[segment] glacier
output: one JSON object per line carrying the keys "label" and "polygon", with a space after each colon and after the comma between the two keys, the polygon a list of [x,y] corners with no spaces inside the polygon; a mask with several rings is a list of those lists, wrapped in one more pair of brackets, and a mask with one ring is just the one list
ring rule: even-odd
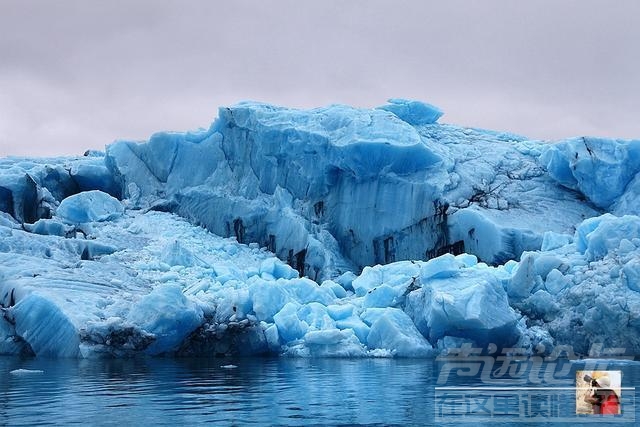
{"label": "glacier", "polygon": [[159,132],[143,142],[121,140],[78,157],[0,158],[0,354],[70,357],[200,356],[277,354],[298,357],[432,357],[462,345],[551,352],[556,346],[572,346],[577,355],[592,355],[601,347],[622,349],[631,356],[640,353],[640,141],[582,137],[552,142],[531,140],[517,135],[439,123],[443,112],[432,104],[393,98],[385,105],[369,110],[340,105],[301,110],[248,101],[222,108],[209,128],[185,132]]}

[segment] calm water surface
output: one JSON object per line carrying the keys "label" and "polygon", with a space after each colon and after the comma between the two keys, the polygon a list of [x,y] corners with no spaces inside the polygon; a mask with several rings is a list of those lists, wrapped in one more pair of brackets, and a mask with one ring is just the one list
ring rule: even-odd
{"label": "calm water surface", "polygon": [[[358,360],[340,359],[301,359],[279,358],[227,359],[65,360],[22,359],[0,356],[0,425],[114,425],[125,426],[209,424],[218,425],[434,425],[436,405],[441,405],[435,390],[441,366],[430,360],[375,359]],[[611,368],[623,371],[624,387],[640,384],[640,364],[631,361]],[[559,411],[568,416],[575,414],[575,406],[567,405],[575,394],[575,369],[582,369],[578,363],[560,386],[567,386],[565,404]],[[459,425],[511,425],[513,420],[496,419],[477,422],[451,416],[449,422]],[[457,387],[486,385],[478,378],[452,376],[444,385]],[[543,425],[546,419],[525,421],[519,425]],[[39,370],[43,373],[18,373],[18,369]],[[595,420],[583,418],[573,425]],[[237,368],[222,367],[233,363]]]}

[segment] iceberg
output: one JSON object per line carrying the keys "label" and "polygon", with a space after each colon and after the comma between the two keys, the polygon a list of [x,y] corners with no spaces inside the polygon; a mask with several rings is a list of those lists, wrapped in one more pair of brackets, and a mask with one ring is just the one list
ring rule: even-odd
{"label": "iceberg", "polygon": [[68,224],[78,224],[106,221],[122,215],[124,209],[121,203],[115,198],[106,193],[98,190],[93,190],[75,194],[64,199],[56,209],[56,215],[64,222]]}
{"label": "iceberg", "polygon": [[570,139],[554,145],[546,147],[540,159],[549,171],[549,175],[565,186],[579,191],[595,205],[602,208],[608,208],[624,194],[628,185],[640,170],[640,140],[626,141],[583,137]]}
{"label": "iceberg", "polygon": [[[421,333],[435,343],[446,337],[466,338],[483,348],[487,348],[491,343],[504,348],[517,344],[522,333],[518,328],[519,317],[509,305],[507,294],[501,280],[502,273],[481,265],[477,265],[455,271],[440,263],[444,268],[434,275],[427,264],[441,260],[437,258],[427,262],[421,280],[421,289],[411,292],[408,296],[407,309]],[[441,258],[448,257],[444,254]]]}
{"label": "iceberg", "polygon": [[411,125],[422,125],[435,123],[444,113],[436,106],[418,101],[395,98],[389,100],[387,105],[379,107],[380,109],[392,112],[401,119]]}
{"label": "iceberg", "polygon": [[380,108],[362,109],[341,105],[301,110],[248,101],[219,109],[219,116],[208,128],[185,132],[158,132],[145,142],[115,141],[102,152],[87,152],[84,156],[34,159],[0,158],[0,354],[64,357],[203,356],[277,354],[299,357],[432,357],[462,344],[533,352],[541,344],[548,348],[571,345],[577,354],[590,354],[598,344],[640,355],[640,142],[578,137],[558,142],[533,141],[517,135],[440,123],[441,109],[419,101],[392,99]]}
{"label": "iceberg", "polygon": [[640,217],[628,215],[621,217],[606,214],[599,217],[589,219],[578,225],[574,238],[575,242],[546,252],[531,252],[524,256],[507,286],[518,290],[518,297],[511,300],[511,305],[530,319],[540,321],[558,343],[573,345],[574,351],[586,355],[595,342],[610,348],[624,348],[629,354],[636,355],[640,352],[640,294],[637,290],[637,267],[640,256],[640,240],[638,232]]}

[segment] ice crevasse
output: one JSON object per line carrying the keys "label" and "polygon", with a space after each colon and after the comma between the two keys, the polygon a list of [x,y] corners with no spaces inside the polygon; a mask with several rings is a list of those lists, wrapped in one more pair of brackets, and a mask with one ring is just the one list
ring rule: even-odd
{"label": "ice crevasse", "polygon": [[338,105],[302,111],[249,101],[220,109],[219,116],[207,130],[155,133],[147,142],[115,141],[102,152],[87,152],[85,156],[41,159],[0,158],[0,354],[33,354],[44,357],[128,357],[139,354],[162,355],[280,354],[293,356],[388,357],[430,357],[463,344],[526,349],[571,345],[579,354],[589,354],[595,343],[640,353],[640,220],[638,211],[640,142],[580,137],[556,142],[532,141],[517,135],[438,123],[442,113],[436,106],[395,98],[381,108],[361,109]]}

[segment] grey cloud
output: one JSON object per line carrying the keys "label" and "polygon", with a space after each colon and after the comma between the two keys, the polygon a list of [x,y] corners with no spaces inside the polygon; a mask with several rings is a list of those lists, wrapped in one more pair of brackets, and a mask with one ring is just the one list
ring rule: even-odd
{"label": "grey cloud", "polygon": [[182,130],[210,124],[219,106],[249,98],[302,108],[338,103],[367,107],[378,105],[390,97],[408,97],[434,103],[445,110],[443,121],[472,126],[508,130],[537,138],[556,138],[585,134],[631,138],[640,136],[640,125],[635,118],[640,110],[640,56],[635,45],[640,36],[635,20],[640,14],[640,3],[633,0],[611,2],[594,0],[515,2],[506,0],[464,1],[277,1],[36,1],[0,0],[0,155],[80,154],[87,148],[101,148],[116,138],[143,139],[156,130],[171,129]]}

